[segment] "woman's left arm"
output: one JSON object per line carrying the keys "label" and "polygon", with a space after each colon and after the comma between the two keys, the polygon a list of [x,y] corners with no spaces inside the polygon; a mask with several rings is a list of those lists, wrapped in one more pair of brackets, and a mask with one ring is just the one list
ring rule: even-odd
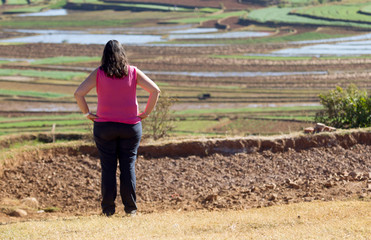
{"label": "woman's left arm", "polygon": [[89,92],[90,90],[96,86],[96,82],[97,70],[99,69],[96,69],[84,80],[76,90],[74,94],[74,96],[80,109],[87,118],[93,121],[97,116],[91,113],[90,114],[89,108],[85,99],[85,97]]}

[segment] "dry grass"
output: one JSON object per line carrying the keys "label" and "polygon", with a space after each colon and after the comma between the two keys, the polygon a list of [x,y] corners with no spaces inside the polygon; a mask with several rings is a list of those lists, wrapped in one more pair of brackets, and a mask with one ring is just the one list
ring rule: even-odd
{"label": "dry grass", "polygon": [[241,211],[234,211],[208,212],[204,211],[188,212],[172,212],[145,214],[132,218],[120,216],[109,218],[98,216],[52,220],[24,222],[0,226],[0,239],[82,239],[86,240],[107,239],[286,239],[368,239],[371,234],[371,203],[366,201],[348,201],[344,202],[316,202],[287,205]]}

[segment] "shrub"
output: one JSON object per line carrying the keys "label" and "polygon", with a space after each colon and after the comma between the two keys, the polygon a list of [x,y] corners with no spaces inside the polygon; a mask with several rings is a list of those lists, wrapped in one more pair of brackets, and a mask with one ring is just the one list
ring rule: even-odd
{"label": "shrub", "polygon": [[371,97],[368,96],[367,91],[363,90],[359,90],[353,83],[345,90],[338,86],[335,90],[332,90],[324,94],[319,94],[320,102],[324,107],[324,110],[317,113],[315,119],[317,122],[321,122],[334,127],[341,128],[371,127]]}
{"label": "shrub", "polygon": [[143,124],[143,128],[145,133],[144,136],[150,137],[156,140],[168,136],[170,131],[174,129],[174,125],[171,116],[171,107],[176,101],[176,99],[169,96],[166,93],[162,92],[157,103],[156,108],[152,112],[147,119],[144,119]]}

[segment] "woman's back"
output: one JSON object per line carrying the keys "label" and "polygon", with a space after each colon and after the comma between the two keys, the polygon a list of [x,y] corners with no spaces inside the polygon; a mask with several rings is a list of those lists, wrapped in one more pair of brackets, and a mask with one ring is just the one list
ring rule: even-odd
{"label": "woman's back", "polygon": [[104,71],[100,68],[97,70],[96,87],[98,98],[97,114],[98,118],[94,121],[101,122],[118,122],[130,124],[136,124],[141,120],[138,116],[138,106],[136,94],[137,80],[137,75],[136,68],[132,66],[128,66],[128,75],[121,78],[111,77],[107,77]]}

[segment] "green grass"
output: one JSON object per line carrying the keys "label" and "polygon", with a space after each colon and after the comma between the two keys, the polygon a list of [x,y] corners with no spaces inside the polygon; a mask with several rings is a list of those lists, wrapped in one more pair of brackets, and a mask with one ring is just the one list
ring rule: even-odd
{"label": "green grass", "polygon": [[34,6],[18,8],[12,9],[4,12],[7,13],[32,13],[39,12],[43,9],[48,7],[48,5],[37,5],[39,6]]}
{"label": "green grass", "polygon": [[30,140],[18,142],[16,142],[10,145],[9,147],[0,149],[0,156],[10,150],[14,150],[19,149],[26,146],[38,146],[43,144],[45,143],[38,141],[37,139],[35,140]]}
{"label": "green grass", "polygon": [[175,126],[174,131],[177,132],[184,132],[182,133],[191,132],[205,132],[206,129],[210,128],[215,125],[219,124],[219,121],[215,120],[187,120],[183,121],[175,121],[174,124]]}
{"label": "green grass", "polygon": [[362,13],[371,14],[371,5],[368,5],[364,7],[360,10],[361,12]]}
{"label": "green grass", "polygon": [[300,111],[321,110],[323,106],[312,106],[308,107],[278,107],[256,108],[231,108],[209,109],[198,109],[180,110],[175,112],[175,116],[180,115],[189,115],[208,114],[213,114],[224,113],[222,114],[231,113],[251,113],[272,112],[281,112]]}
{"label": "green grass", "polygon": [[[27,1],[25,0],[7,0],[7,5],[27,5]],[[42,2],[42,0],[32,0],[33,3],[37,3]],[[1,5],[3,5],[1,1],[0,4]]]}
{"label": "green grass", "polygon": [[367,15],[358,13],[360,9],[365,6],[364,2],[363,4],[355,4],[350,5],[346,4],[342,5],[336,4],[329,4],[320,6],[310,7],[305,8],[292,11],[293,14],[303,15],[311,17],[318,17],[327,19],[332,20],[348,21],[352,21],[371,22],[371,17]]}
{"label": "green grass", "polygon": [[49,98],[57,98],[70,96],[71,95],[58,93],[45,92],[27,91],[21,91],[4,89],[0,89],[0,95],[11,96],[21,96],[30,97]]}
{"label": "green grass", "polygon": [[140,20],[128,19],[109,19],[103,20],[99,19],[91,20],[69,20],[66,18],[62,20],[55,18],[50,18],[47,20],[35,20],[31,21],[20,18],[21,19],[16,19],[4,21],[0,21],[0,26],[4,27],[15,28],[53,28],[76,27],[120,27],[129,25],[134,22],[138,21]]}
{"label": "green grass", "polygon": [[1,125],[0,129],[25,128],[44,127],[52,127],[54,123],[58,126],[68,126],[81,125],[88,124],[88,120],[81,118],[81,119],[61,120],[47,120],[41,121],[43,120],[35,121],[23,122],[19,122],[9,123],[11,122],[5,123],[1,123]]}
{"label": "green grass", "polygon": [[35,77],[42,78],[59,79],[64,80],[81,79],[88,76],[86,73],[78,72],[58,71],[43,71],[33,70],[5,69],[0,69],[0,76],[22,76]]}
{"label": "green grass", "polygon": [[247,19],[253,20],[262,23],[287,23],[292,24],[313,25],[336,26],[348,26],[366,28],[371,28],[371,25],[367,24],[362,24],[343,21],[330,21],[326,20],[316,19],[289,14],[296,8],[288,8],[268,7],[270,8],[265,8],[252,11],[248,14]]}
{"label": "green grass", "polygon": [[100,61],[101,58],[99,57],[78,56],[75,57],[69,56],[62,56],[58,57],[54,57],[48,58],[38,59],[32,62],[31,63],[31,64],[42,65],[48,65],[61,64],[72,63],[91,62]]}
{"label": "green grass", "polygon": [[166,21],[166,23],[170,23],[187,24],[199,23],[205,21],[220,19],[226,18],[228,17],[237,16],[239,17],[244,15],[248,12],[244,11],[236,11],[234,12],[227,12],[219,14],[215,14],[203,15],[197,17],[191,18],[186,18],[171,20]]}
{"label": "green grass", "polygon": [[196,43],[201,44],[199,43],[218,44],[252,44],[269,43],[284,42],[297,41],[312,40],[325,39],[345,37],[349,35],[339,34],[329,34],[318,32],[305,32],[305,33],[285,35],[283,36],[270,36],[264,37],[248,38],[242,39],[244,38],[234,39],[218,39],[196,40],[198,41],[190,40],[173,40],[166,43],[172,44],[187,43]]}

